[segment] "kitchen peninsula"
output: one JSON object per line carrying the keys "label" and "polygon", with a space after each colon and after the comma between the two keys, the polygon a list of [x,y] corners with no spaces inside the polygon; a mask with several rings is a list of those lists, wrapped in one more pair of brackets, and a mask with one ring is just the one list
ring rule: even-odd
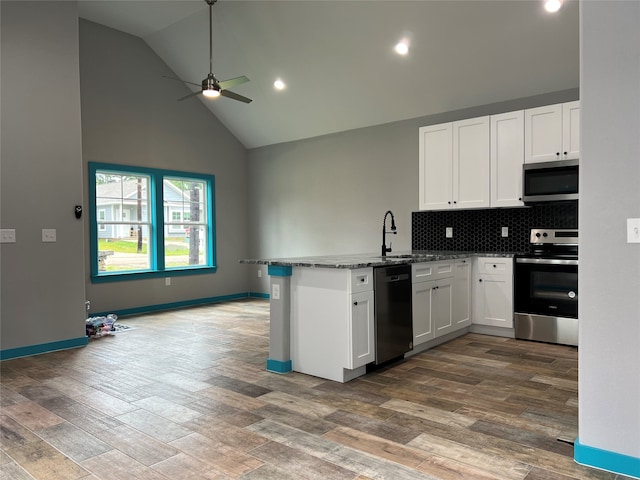
{"label": "kitchen peninsula", "polygon": [[[474,252],[426,251],[412,251],[385,256],[366,254],[268,259],[246,259],[239,263],[267,265],[270,278],[270,343],[267,370],[281,374],[292,370],[340,382],[346,382],[366,373],[366,365],[375,361],[374,269],[398,265],[411,265],[413,309],[413,340],[406,350],[415,353],[466,333],[471,323],[471,265],[482,260],[494,260],[505,267],[509,276],[514,255],[502,253],[478,254]],[[505,299],[507,323],[512,321],[512,295],[510,289]],[[437,309],[446,311],[445,321],[439,323],[430,315]]]}

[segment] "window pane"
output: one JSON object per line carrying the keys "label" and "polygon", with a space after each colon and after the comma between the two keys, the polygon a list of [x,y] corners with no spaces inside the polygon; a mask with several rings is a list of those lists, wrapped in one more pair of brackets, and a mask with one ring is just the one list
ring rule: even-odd
{"label": "window pane", "polygon": [[208,241],[206,237],[207,233],[206,183],[202,180],[176,177],[166,177],[163,183],[164,214],[165,222],[165,264],[166,268],[182,267],[192,265],[208,265],[207,250]]}
{"label": "window pane", "polygon": [[[148,223],[149,188],[149,177],[145,176],[127,175],[103,171],[96,171],[96,204],[99,214],[98,223],[105,222],[132,222],[137,223],[141,222]],[[104,227],[99,229],[104,231]]]}
{"label": "window pane", "polygon": [[112,233],[117,233],[117,235],[106,238],[100,238],[98,242],[98,260],[100,272],[128,271],[149,270],[151,267],[151,254],[149,246],[149,227],[145,225],[138,225],[134,226],[118,224],[105,224],[105,231]]}
{"label": "window pane", "polygon": [[208,263],[207,254],[207,229],[203,227],[199,227],[191,225],[182,225],[186,235],[182,238],[174,236],[165,236],[165,268],[172,268],[197,265],[205,265]]}
{"label": "window pane", "polygon": [[180,222],[180,217],[186,222],[205,224],[207,223],[206,212],[206,185],[204,181],[196,179],[182,178],[173,178],[165,177],[163,184],[163,191],[165,223]]}

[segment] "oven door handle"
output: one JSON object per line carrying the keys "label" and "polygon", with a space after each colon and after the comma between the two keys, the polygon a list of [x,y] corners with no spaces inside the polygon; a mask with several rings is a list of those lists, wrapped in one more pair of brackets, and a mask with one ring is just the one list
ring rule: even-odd
{"label": "oven door handle", "polygon": [[561,265],[578,266],[578,259],[559,259],[537,258],[515,258],[516,263],[532,264],[553,265]]}

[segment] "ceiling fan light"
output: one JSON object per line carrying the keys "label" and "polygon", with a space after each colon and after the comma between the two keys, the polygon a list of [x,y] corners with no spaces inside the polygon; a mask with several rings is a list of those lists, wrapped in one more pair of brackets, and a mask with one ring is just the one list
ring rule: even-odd
{"label": "ceiling fan light", "polygon": [[214,89],[204,89],[202,92],[205,97],[212,98],[218,97],[220,96],[220,92],[218,90]]}

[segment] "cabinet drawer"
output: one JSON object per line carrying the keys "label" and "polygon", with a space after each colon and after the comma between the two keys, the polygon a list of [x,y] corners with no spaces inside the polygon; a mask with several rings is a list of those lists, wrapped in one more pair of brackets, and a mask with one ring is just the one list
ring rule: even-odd
{"label": "cabinet drawer", "polygon": [[373,290],[373,268],[367,268],[365,269],[351,270],[351,293],[356,293],[368,291]]}
{"label": "cabinet drawer", "polygon": [[439,262],[430,262],[416,263],[412,264],[412,283],[418,283],[431,280],[435,280],[450,277],[454,275],[454,261]]}
{"label": "cabinet drawer", "polygon": [[477,273],[484,274],[507,275],[511,276],[513,269],[513,258],[487,257],[481,257],[477,259]]}

